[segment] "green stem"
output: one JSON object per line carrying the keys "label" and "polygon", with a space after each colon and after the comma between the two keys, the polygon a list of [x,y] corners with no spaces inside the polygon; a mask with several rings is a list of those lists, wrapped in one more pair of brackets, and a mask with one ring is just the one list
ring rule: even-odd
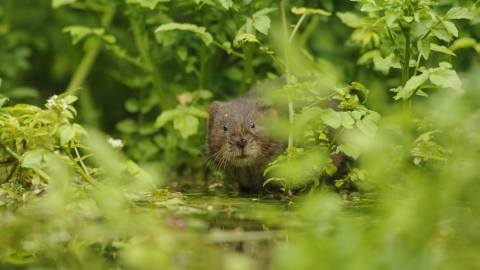
{"label": "green stem", "polygon": [[343,125],[337,132],[334,137],[330,143],[328,149],[330,154],[331,150],[332,152],[333,146],[334,146],[336,141],[341,133],[342,133],[345,128]]}
{"label": "green stem", "polygon": [[250,45],[246,43],[242,45],[242,51],[244,56],[245,56],[244,60],[245,64],[245,70],[249,77],[252,85],[256,83],[256,79],[252,63],[252,59],[251,52],[249,46]]}
{"label": "green stem", "polygon": [[150,49],[148,44],[148,40],[144,30],[144,26],[140,24],[141,19],[137,12],[133,12],[129,18],[130,23],[134,36],[134,40],[138,51],[143,61],[147,66],[153,79],[153,87],[154,91],[159,99],[159,105],[161,110],[166,110],[172,108],[174,104],[173,100],[169,98],[166,94],[162,84],[162,79],[160,75],[160,72],[155,62],[150,53]]}
{"label": "green stem", "polygon": [[[411,101],[404,98],[402,107],[403,113],[403,132],[402,137],[404,153],[404,159],[407,160],[410,155],[411,141],[412,143],[411,132],[410,118],[411,106]],[[402,70],[402,84],[404,88],[406,84],[410,77],[409,71],[410,53],[411,53],[410,48],[411,44],[410,43],[410,33],[408,28],[404,28],[400,22],[400,25],[405,37],[405,47],[404,66]]]}
{"label": "green stem", "polygon": [[[49,183],[51,180],[50,176],[49,176],[40,169],[35,167],[30,167],[34,172],[38,174],[41,179],[42,179],[47,183]],[[3,144],[0,143],[0,146],[9,154],[15,159],[16,159],[19,164],[20,162],[21,157],[7,146]]]}
{"label": "green stem", "polygon": [[317,26],[320,19],[320,17],[318,16],[313,16],[310,22],[302,33],[299,39],[299,46],[300,48],[304,48],[306,43],[312,34],[317,30]]}
{"label": "green stem", "polygon": [[[66,89],[66,92],[71,91],[72,95],[73,94],[77,93],[80,88],[83,84],[89,73],[97,57],[102,45],[102,40],[99,38],[90,46],[82,59],[70,81]],[[109,8],[104,12],[102,19],[102,28],[108,28],[113,17],[115,13],[115,8]]]}
{"label": "green stem", "polygon": [[240,58],[245,59],[245,56],[242,54],[237,52],[232,49],[229,48],[214,40],[213,41],[212,43],[216,46],[224,50],[228,53],[236,56]]}
{"label": "green stem", "polygon": [[299,27],[305,18],[307,14],[306,11],[305,12],[301,17],[295,26],[292,32],[288,41],[289,41],[289,44],[293,39],[293,38],[295,35]]}
{"label": "green stem", "polygon": [[[73,163],[74,163],[74,167],[76,170],[82,177],[84,179],[93,186],[97,188],[101,187],[101,184],[100,184],[96,181],[88,174],[88,170],[84,166],[85,171],[85,173],[80,166],[79,167],[76,161],[75,163],[75,159],[68,148],[63,148],[64,150],[70,158]],[[74,147],[76,153],[79,160],[83,167],[84,165],[85,166],[81,160],[81,156],[80,156],[76,147]]]}
{"label": "green stem", "polygon": [[[285,68],[286,74],[286,84],[290,84],[291,75],[289,55],[289,45],[288,36],[287,20],[285,10],[285,0],[280,0],[280,6],[282,21],[283,34],[284,44]],[[294,134],[293,130],[293,126],[294,112],[293,103],[291,97],[288,98],[289,118],[289,122],[290,126],[289,128],[288,147],[293,147]],[[286,195],[289,189],[290,191],[290,178],[287,178],[286,185],[284,192]]]}

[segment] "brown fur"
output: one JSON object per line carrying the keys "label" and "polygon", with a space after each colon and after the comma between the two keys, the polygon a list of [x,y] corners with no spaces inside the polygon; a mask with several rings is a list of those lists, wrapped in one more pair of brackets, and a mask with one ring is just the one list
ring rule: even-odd
{"label": "brown fur", "polygon": [[[252,97],[247,95],[225,102],[214,102],[210,108],[210,113],[208,124],[206,147],[209,158],[217,167],[225,171],[228,177],[239,183],[240,191],[249,192],[255,192],[259,193],[273,191],[263,187],[264,180],[263,172],[267,165],[279,154],[283,152],[284,146],[271,132],[268,125],[273,123],[278,117],[276,110],[270,105]],[[228,130],[225,130],[225,126],[228,126]]]}

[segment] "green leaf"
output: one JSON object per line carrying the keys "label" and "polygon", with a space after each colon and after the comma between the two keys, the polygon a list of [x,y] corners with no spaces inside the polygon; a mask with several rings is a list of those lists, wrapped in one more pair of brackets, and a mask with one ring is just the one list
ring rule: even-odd
{"label": "green leaf", "polygon": [[43,151],[38,150],[35,150],[26,152],[21,156],[20,161],[22,166],[25,167],[34,167],[40,165],[43,155]]}
{"label": "green leaf", "polygon": [[298,15],[302,15],[305,14],[310,15],[317,14],[327,16],[331,16],[331,13],[322,9],[314,9],[302,7],[298,8],[297,7],[293,7],[291,10],[291,12]]}
{"label": "green leaf", "polygon": [[380,8],[374,3],[367,3],[362,6],[361,11],[366,12],[372,12],[377,11],[382,9]]}
{"label": "green leaf", "polygon": [[443,24],[438,24],[431,28],[432,33],[438,38],[445,41],[449,42],[451,38],[449,32],[448,32]]}
{"label": "green leaf", "polygon": [[103,35],[104,29],[102,28],[92,29],[88,27],[82,26],[69,26],[62,29],[62,32],[69,32],[72,38],[72,44],[75,45],[86,36],[93,33],[98,35],[99,33]]}
{"label": "green leaf", "polygon": [[466,19],[470,20],[473,19],[473,13],[468,10],[467,8],[463,7],[454,7],[449,10],[445,16],[444,19]]}
{"label": "green leaf", "polygon": [[116,129],[123,133],[127,134],[131,134],[137,131],[137,126],[136,122],[132,119],[126,119],[117,123],[115,127],[116,127]]}
{"label": "green leaf", "polygon": [[418,40],[417,43],[417,47],[421,55],[426,59],[428,59],[430,51],[430,42],[428,40],[424,39],[425,40]]}
{"label": "green leaf", "polygon": [[317,118],[321,116],[323,111],[321,108],[316,107],[312,107],[304,111],[299,114],[297,114],[294,120],[295,126],[299,129],[303,127],[311,120],[315,118]]}
{"label": "green leaf", "polygon": [[442,21],[443,24],[446,30],[451,34],[456,37],[458,37],[458,31],[456,27],[452,22],[446,21]]}
{"label": "green leaf", "polygon": [[385,16],[386,22],[386,26],[388,27],[392,27],[393,22],[395,22],[397,20],[399,13],[394,10],[387,10]]}
{"label": "green leaf", "polygon": [[457,55],[444,46],[440,46],[436,44],[431,43],[430,45],[430,49],[434,51],[435,51],[447,54],[454,56],[456,56]]}
{"label": "green leaf", "polygon": [[184,139],[186,139],[190,136],[198,133],[199,120],[195,117],[190,115],[177,115],[174,120],[174,128],[180,131],[181,134]]}
{"label": "green leaf", "polygon": [[179,23],[173,22],[171,23],[167,23],[160,26],[156,29],[155,30],[156,34],[158,32],[176,30],[190,31],[201,37],[202,41],[208,46],[209,44],[213,42],[213,38],[211,34],[207,32],[205,27],[200,27],[194,24],[185,23],[181,24]]}
{"label": "green leaf", "polygon": [[381,56],[385,58],[395,51],[396,47],[397,48],[395,44],[394,44],[389,40],[384,42],[383,42],[381,46],[380,51]]}
{"label": "green leaf", "polygon": [[219,0],[220,4],[227,10],[229,10],[233,5],[233,1],[231,0]]}
{"label": "green leaf", "polygon": [[356,14],[349,12],[337,12],[336,14],[344,24],[345,24],[349,27],[354,28],[358,28],[362,26],[362,24],[361,20]]}
{"label": "green leaf", "polygon": [[257,13],[254,13],[252,17],[253,19],[263,16],[276,10],[276,8],[265,8],[261,10],[256,12]]}
{"label": "green leaf", "polygon": [[357,120],[356,124],[359,129],[367,135],[372,138],[374,138],[376,133],[378,129],[377,125],[374,123],[369,119],[368,119]]}
{"label": "green leaf", "polygon": [[347,143],[337,146],[336,150],[336,154],[339,154],[337,153],[342,152],[351,157],[355,159],[355,160],[358,159],[359,155],[361,154],[361,150],[357,145],[348,143]]}
{"label": "green leaf", "polygon": [[76,133],[76,129],[73,125],[67,124],[59,127],[58,130],[60,137],[60,143],[61,145],[65,145],[69,142],[75,137]]}
{"label": "green leaf", "polygon": [[76,0],[52,0],[52,8],[56,9],[57,8],[63,5],[71,4],[76,2]]}
{"label": "green leaf", "polygon": [[341,125],[348,129],[353,128],[354,120],[350,114],[346,112],[339,112],[338,115],[340,116],[341,120]]}
{"label": "green leaf", "polygon": [[403,99],[406,100],[411,98],[415,90],[421,86],[424,82],[428,80],[429,76],[429,72],[425,72],[420,75],[414,76],[409,79],[406,83],[401,92],[402,94]]}
{"label": "green leaf", "polygon": [[450,51],[454,51],[461,48],[475,47],[477,44],[476,40],[472,38],[460,38],[456,40],[455,40],[452,45],[448,48]]}
{"label": "green leaf", "polygon": [[173,120],[177,115],[182,114],[182,111],[174,109],[172,110],[167,110],[162,112],[157,118],[155,123],[155,127],[158,128],[162,127],[168,122]]}
{"label": "green leaf", "polygon": [[336,128],[338,128],[341,124],[342,119],[341,118],[339,115],[339,113],[330,108],[323,110],[321,114],[321,117],[325,124],[326,124],[331,127]]}
{"label": "green leaf", "polygon": [[258,42],[258,40],[254,35],[246,33],[244,33],[236,36],[233,42],[234,47],[237,47],[239,42]]}
{"label": "green leaf", "polygon": [[255,19],[254,18],[253,24],[256,29],[260,32],[266,35],[268,35],[268,30],[270,27],[270,22],[271,22],[269,17],[265,15],[261,16],[260,16]]}
{"label": "green leaf", "polygon": [[452,88],[457,90],[462,91],[462,83],[459,78],[455,70],[442,68],[436,68],[438,69],[433,69],[433,71],[431,71],[430,80],[433,84],[446,88]]}

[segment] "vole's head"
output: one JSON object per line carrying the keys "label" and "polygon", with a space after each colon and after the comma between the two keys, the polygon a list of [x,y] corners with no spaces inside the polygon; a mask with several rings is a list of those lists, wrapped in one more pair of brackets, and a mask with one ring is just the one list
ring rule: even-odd
{"label": "vole's head", "polygon": [[226,166],[237,166],[237,167],[262,165],[268,162],[271,156],[278,151],[278,142],[272,138],[267,127],[270,121],[274,121],[276,117],[276,112],[270,106],[264,106],[255,100],[247,98],[239,98],[226,102],[214,102],[210,108],[210,114],[208,123],[207,144],[207,150],[210,158],[214,163],[222,168]]}

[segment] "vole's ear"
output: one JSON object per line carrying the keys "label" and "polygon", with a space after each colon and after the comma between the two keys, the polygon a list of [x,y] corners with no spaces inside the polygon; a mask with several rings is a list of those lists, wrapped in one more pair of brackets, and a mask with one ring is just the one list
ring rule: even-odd
{"label": "vole's ear", "polygon": [[223,104],[223,103],[218,101],[214,101],[210,106],[210,113],[215,112],[219,110]]}

